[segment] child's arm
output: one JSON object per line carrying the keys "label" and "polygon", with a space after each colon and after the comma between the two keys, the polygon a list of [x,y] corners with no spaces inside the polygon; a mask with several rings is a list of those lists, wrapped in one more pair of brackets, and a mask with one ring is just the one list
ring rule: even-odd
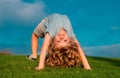
{"label": "child's arm", "polygon": [[78,44],[77,48],[78,46],[78,51],[79,51],[82,62],[84,68],[88,70],[91,70],[91,68],[89,64],[85,55],[77,39],[75,38],[74,38],[76,43]]}
{"label": "child's arm", "polygon": [[34,69],[39,70],[40,70],[44,68],[45,59],[46,57],[46,53],[48,49],[50,42],[50,35],[47,33],[45,36],[43,44],[42,44],[40,56],[39,65]]}

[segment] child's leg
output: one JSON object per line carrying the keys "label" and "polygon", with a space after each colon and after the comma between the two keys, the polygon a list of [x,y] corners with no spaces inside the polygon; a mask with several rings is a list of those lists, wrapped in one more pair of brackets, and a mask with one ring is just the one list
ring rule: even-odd
{"label": "child's leg", "polygon": [[35,36],[34,32],[32,35],[32,57],[37,58],[38,45],[38,38],[39,37]]}

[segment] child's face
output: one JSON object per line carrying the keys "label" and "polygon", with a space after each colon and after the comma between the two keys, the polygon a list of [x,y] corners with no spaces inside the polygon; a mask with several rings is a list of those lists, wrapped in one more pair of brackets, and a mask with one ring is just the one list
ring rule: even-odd
{"label": "child's face", "polygon": [[56,35],[54,39],[55,48],[59,48],[67,46],[70,41],[70,39],[65,30],[63,29],[61,29]]}

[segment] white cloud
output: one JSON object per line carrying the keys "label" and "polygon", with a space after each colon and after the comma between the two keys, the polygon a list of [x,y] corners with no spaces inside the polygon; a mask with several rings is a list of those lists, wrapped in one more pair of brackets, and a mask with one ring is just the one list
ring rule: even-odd
{"label": "white cloud", "polygon": [[115,30],[120,30],[120,26],[114,26],[110,29]]}
{"label": "white cloud", "polygon": [[114,44],[112,45],[107,45],[99,46],[85,47],[83,48],[86,54],[90,56],[97,56],[110,57],[120,57],[120,44]]}
{"label": "white cloud", "polygon": [[16,20],[20,22],[27,23],[31,22],[29,21],[34,21],[34,19],[40,19],[46,15],[45,11],[44,13],[45,7],[46,5],[41,1],[37,2],[37,1],[33,3],[30,3],[22,2],[22,0],[0,0],[0,22],[2,25],[2,21],[7,21],[5,20],[10,21],[8,20],[12,21],[16,21]]}

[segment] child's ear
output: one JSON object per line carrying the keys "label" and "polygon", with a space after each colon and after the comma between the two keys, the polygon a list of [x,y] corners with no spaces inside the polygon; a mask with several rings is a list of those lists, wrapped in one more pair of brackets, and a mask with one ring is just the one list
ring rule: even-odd
{"label": "child's ear", "polygon": [[79,44],[78,40],[74,37],[73,39],[72,37],[72,41],[77,44]]}
{"label": "child's ear", "polygon": [[71,38],[72,41],[75,41],[76,39],[76,37]]}

